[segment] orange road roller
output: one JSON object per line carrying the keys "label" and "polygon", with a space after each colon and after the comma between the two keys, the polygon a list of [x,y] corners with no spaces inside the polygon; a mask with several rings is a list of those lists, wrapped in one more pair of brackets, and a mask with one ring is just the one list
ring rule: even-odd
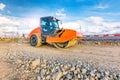
{"label": "orange road roller", "polygon": [[81,33],[74,31],[76,30],[68,29],[60,29],[59,24],[60,20],[52,16],[47,16],[49,17],[41,17],[40,20],[40,26],[34,29],[29,33],[28,38],[29,43],[30,41],[31,46],[39,47],[40,46],[44,44],[45,43],[55,46],[57,48],[65,48],[73,46],[78,43],[78,40],[80,40],[84,37],[83,36]]}

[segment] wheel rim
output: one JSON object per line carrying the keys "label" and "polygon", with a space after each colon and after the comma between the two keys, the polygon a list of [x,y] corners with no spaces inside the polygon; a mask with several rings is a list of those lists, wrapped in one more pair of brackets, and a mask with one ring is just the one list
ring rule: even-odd
{"label": "wheel rim", "polygon": [[37,44],[37,40],[35,35],[31,36],[31,37],[30,41],[32,46],[35,46]]}

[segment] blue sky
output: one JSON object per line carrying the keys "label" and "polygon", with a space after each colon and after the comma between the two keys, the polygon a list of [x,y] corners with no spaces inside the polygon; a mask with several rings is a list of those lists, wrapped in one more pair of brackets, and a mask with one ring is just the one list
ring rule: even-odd
{"label": "blue sky", "polygon": [[120,10],[119,6],[120,4],[120,0],[117,0],[115,3],[115,0],[75,0],[0,0],[0,29],[2,30],[6,29],[9,31],[16,31],[25,33],[28,32],[37,26],[39,26],[39,18],[42,16],[54,16],[62,20],[63,21],[63,25],[61,25],[61,27],[74,29],[78,31],[80,31],[80,25],[81,27],[81,32],[84,34],[103,34],[108,33],[110,34],[115,33],[119,33],[120,31],[120,20],[119,18],[120,14]]}

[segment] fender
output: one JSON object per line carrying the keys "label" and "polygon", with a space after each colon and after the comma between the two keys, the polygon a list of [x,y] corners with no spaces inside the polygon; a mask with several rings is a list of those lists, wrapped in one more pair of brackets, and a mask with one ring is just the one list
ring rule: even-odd
{"label": "fender", "polygon": [[30,39],[31,35],[37,33],[37,34],[41,34],[41,30],[40,27],[36,27],[38,28],[33,29],[30,33],[27,38],[30,43]]}

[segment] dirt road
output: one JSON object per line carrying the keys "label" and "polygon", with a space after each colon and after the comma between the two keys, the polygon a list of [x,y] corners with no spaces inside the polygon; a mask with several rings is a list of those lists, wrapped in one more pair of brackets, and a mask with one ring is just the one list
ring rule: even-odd
{"label": "dirt road", "polygon": [[[48,60],[52,60],[53,57],[55,57],[55,59],[59,59],[59,60],[64,62],[67,63],[71,63],[73,64],[80,61],[88,63],[94,66],[95,68],[100,69],[106,69],[111,71],[114,72],[120,73],[120,46],[104,46],[106,47],[100,46],[91,46],[79,45],[81,44],[74,46],[76,47],[73,47],[65,49],[57,49],[49,45],[44,45],[38,48],[35,48],[29,45],[30,44],[25,44],[21,43],[23,44],[13,43],[6,43],[2,44],[1,42],[0,47],[0,78],[5,76],[6,75],[11,71],[12,68],[9,63],[8,65],[6,62],[6,58],[7,60],[8,55],[12,55],[13,53],[13,55],[17,53],[18,54],[26,55],[30,57],[40,57]],[[1,71],[5,73],[7,74],[2,74]]]}

